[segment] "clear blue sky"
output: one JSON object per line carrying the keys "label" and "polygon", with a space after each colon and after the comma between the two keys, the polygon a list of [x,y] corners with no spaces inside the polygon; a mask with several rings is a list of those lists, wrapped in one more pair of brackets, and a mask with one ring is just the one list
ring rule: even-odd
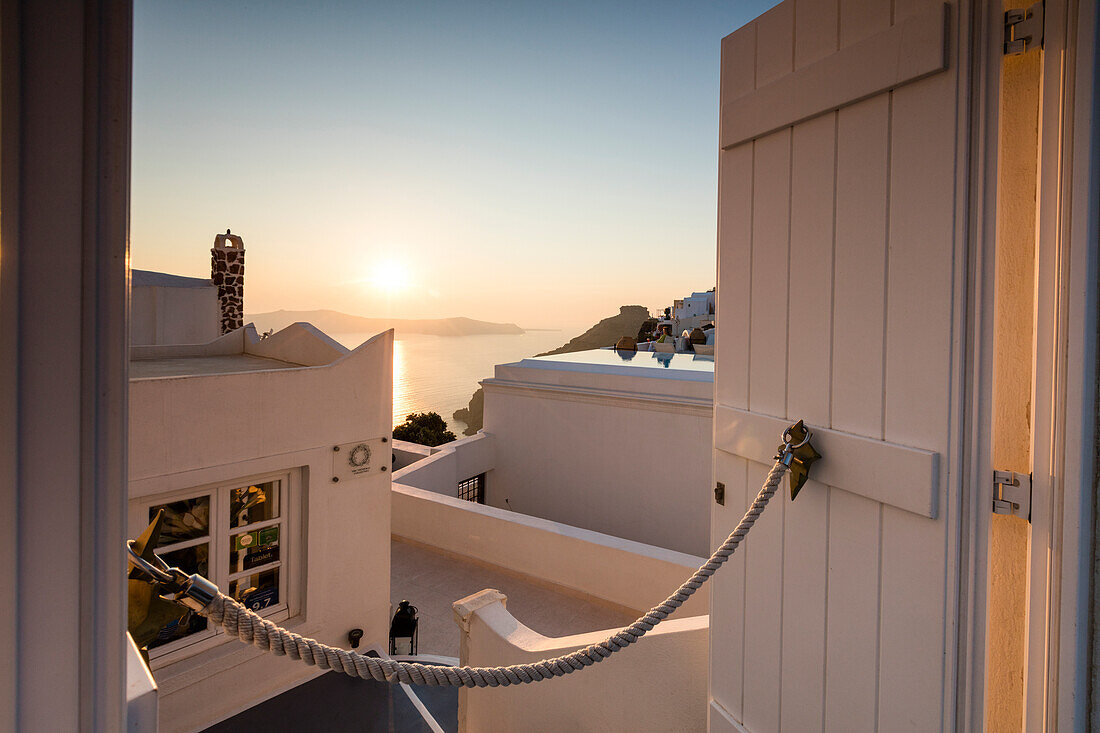
{"label": "clear blue sky", "polygon": [[144,0],[135,7],[132,214],[132,266],[198,276],[206,274],[213,235],[229,227],[246,238],[246,310],[330,308],[370,316],[442,317],[460,315],[533,327],[587,325],[630,302],[653,307],[714,284],[719,53],[720,39],[774,4],[774,0],[683,3],[519,2],[481,3],[225,2]]}

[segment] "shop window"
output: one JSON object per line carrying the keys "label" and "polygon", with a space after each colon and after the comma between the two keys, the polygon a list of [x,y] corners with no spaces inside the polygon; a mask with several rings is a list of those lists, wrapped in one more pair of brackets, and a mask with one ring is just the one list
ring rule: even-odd
{"label": "shop window", "polygon": [[[138,511],[140,521],[147,524],[163,509],[164,519],[157,552],[168,564],[209,578],[225,593],[261,615],[276,620],[287,618],[292,607],[292,571],[295,543],[292,506],[296,489],[290,473],[239,481],[143,500]],[[220,630],[210,628],[206,619],[191,613],[184,621],[165,626],[149,647],[151,661],[182,650],[199,651],[205,647],[197,644],[220,636]]]}

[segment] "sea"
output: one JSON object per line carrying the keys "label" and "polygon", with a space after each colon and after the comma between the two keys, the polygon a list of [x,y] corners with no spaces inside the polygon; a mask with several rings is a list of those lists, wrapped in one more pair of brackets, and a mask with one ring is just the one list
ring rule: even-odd
{"label": "sea", "polygon": [[[557,348],[576,336],[582,329],[564,330],[535,330],[517,334],[499,334],[450,337],[421,334],[397,334],[395,338],[393,374],[393,417],[395,425],[404,422],[407,415],[416,412],[435,411],[444,418],[453,432],[460,437],[467,425],[453,418],[454,411],[466,407],[480,380],[493,376],[495,364],[509,363]],[[377,334],[369,333],[336,333],[331,336],[348,348],[353,349]]]}

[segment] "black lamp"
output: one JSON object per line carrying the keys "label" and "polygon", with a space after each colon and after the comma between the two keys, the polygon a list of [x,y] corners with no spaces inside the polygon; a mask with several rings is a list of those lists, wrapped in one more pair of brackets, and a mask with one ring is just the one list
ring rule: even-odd
{"label": "black lamp", "polygon": [[389,636],[390,646],[389,655],[417,655],[418,624],[417,609],[406,600],[402,600],[392,619]]}

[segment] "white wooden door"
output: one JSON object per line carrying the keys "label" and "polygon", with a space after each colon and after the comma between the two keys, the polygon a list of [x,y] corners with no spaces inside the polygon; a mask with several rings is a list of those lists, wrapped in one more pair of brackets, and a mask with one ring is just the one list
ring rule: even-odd
{"label": "white wooden door", "polygon": [[712,540],[723,540],[760,487],[784,424],[800,417],[816,429],[824,459],[795,503],[786,496],[770,505],[730,567],[718,574],[711,594],[711,731],[930,731],[954,728],[961,505],[961,462],[967,274],[967,72],[968,7],[928,0],[787,0],[722,41],[718,321],[714,477],[726,485],[726,502],[712,511]]}

